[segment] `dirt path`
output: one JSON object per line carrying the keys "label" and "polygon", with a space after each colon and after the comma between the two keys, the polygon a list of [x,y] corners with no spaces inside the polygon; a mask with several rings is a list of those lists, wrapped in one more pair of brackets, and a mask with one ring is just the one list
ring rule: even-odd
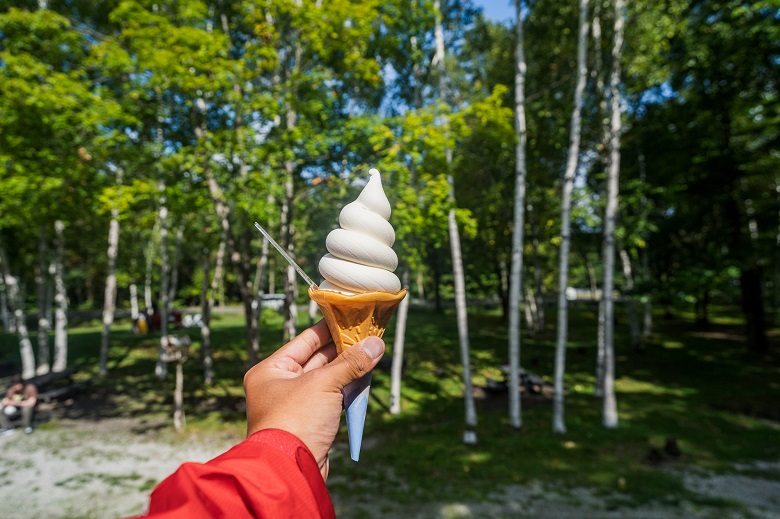
{"label": "dirt path", "polygon": [[[149,492],[157,482],[172,472],[184,461],[205,461],[224,451],[241,439],[227,435],[204,438],[188,438],[187,442],[178,441],[158,424],[113,418],[96,421],[62,420],[54,427],[41,429],[28,436],[19,431],[15,435],[0,438],[0,509],[14,512],[13,516],[20,519],[45,517],[50,519],[127,517],[143,511]],[[584,487],[560,492],[538,485],[508,486],[479,503],[422,503],[411,506],[387,501],[378,496],[366,499],[341,495],[333,496],[338,516],[343,519],[374,518],[407,518],[431,519],[552,517],[559,518],[719,518],[780,519],[780,462],[736,466],[734,475],[719,476],[687,473],[683,477],[687,487],[704,498],[728,500],[732,506],[725,510],[712,500],[712,505],[690,502],[671,504],[662,500],[641,508],[615,507],[612,496],[596,496]]]}

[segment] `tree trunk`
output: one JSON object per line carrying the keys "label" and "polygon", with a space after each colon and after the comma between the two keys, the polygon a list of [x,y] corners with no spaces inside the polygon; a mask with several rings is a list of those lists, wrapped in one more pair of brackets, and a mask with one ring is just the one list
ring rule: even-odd
{"label": "tree trunk", "polygon": [[516,20],[516,34],[517,40],[515,52],[515,131],[517,136],[516,153],[514,211],[514,224],[512,238],[512,254],[509,297],[509,351],[510,370],[509,385],[509,421],[511,426],[517,429],[522,428],[520,386],[520,350],[521,346],[520,313],[520,305],[523,289],[522,283],[525,198],[526,192],[526,152],[525,85],[526,67],[524,51],[523,19],[521,5],[521,0],[515,0]]}
{"label": "tree trunk", "polygon": [[404,274],[404,285],[407,289],[407,293],[399,306],[396,316],[396,327],[394,340],[391,373],[390,408],[390,413],[396,415],[401,413],[401,385],[403,366],[403,358],[405,342],[405,334],[408,311],[410,296],[408,289],[408,270]]}
{"label": "tree trunk", "polygon": [[[265,291],[266,281],[268,270],[269,254],[269,244],[268,240],[262,239],[261,254],[258,259],[253,292],[255,296],[253,303],[253,320],[257,323],[258,343],[259,345],[260,321],[262,310],[262,302]],[[273,197],[268,201],[273,204]]]}
{"label": "tree trunk", "polygon": [[597,355],[596,372],[594,392],[594,396],[601,398],[604,396],[604,383],[606,360],[606,341],[605,330],[606,326],[605,313],[605,307],[603,297],[598,302],[598,320],[597,343]]}
{"label": "tree trunk", "polygon": [[54,260],[55,269],[54,272],[54,281],[55,291],[54,300],[56,304],[55,321],[54,359],[52,371],[57,372],[62,372],[67,368],[68,346],[67,323],[67,315],[68,301],[66,288],[64,282],[63,270],[64,252],[64,225],[62,221],[57,220],[55,223],[55,237],[56,252]]}
{"label": "tree trunk", "polygon": [[570,131],[570,143],[565,174],[563,179],[561,220],[562,224],[559,261],[558,325],[555,358],[553,423],[553,431],[557,433],[566,433],[564,416],[564,386],[565,358],[568,328],[568,306],[565,292],[568,284],[570,240],[570,219],[571,199],[575,174],[577,169],[580,145],[582,100],[588,72],[586,62],[588,25],[588,0],[579,0],[579,26],[577,66],[578,76],[575,92]]}
{"label": "tree trunk", "polygon": [[[455,295],[455,301],[461,358],[463,370],[465,417],[466,427],[463,436],[463,442],[467,444],[475,444],[477,440],[476,428],[477,424],[477,418],[471,376],[470,350],[468,332],[468,322],[464,272],[461,251],[460,239],[454,206],[456,202],[454,188],[454,180],[451,173],[452,163],[452,149],[446,149],[446,157],[448,170],[447,179],[449,186],[449,197],[453,206],[448,213],[448,227],[451,249]],[[441,7],[441,0],[434,0],[435,24],[435,38],[436,52],[432,65],[438,65],[439,71],[439,98],[445,100],[446,71],[445,66],[445,53]],[[449,123],[446,116],[442,118],[442,124],[446,131]]]}
{"label": "tree trunk", "polygon": [[509,318],[509,308],[510,304],[509,297],[510,286],[509,274],[506,261],[498,258],[495,254],[493,265],[495,273],[498,279],[497,290],[497,295],[501,304],[502,316],[502,320],[506,322]]}
{"label": "tree trunk", "polygon": [[[245,323],[245,333],[247,356],[247,365],[252,366],[258,362],[259,345],[256,322],[253,318],[253,303],[254,299],[250,272],[248,267],[249,263],[246,252],[242,251],[241,245],[233,234],[233,227],[230,220],[231,208],[227,203],[225,195],[211,168],[206,163],[205,172],[208,188],[217,213],[222,231],[222,239],[225,244],[225,248],[231,250],[230,258],[236,270],[241,297],[244,309]],[[205,117],[201,117],[200,124],[195,126],[195,134],[198,140],[206,140],[207,130],[205,124]],[[215,283],[214,287],[222,287],[221,277],[216,275],[221,266],[218,258],[214,279]],[[195,105],[201,114],[205,114],[206,104],[202,99],[198,99]],[[239,169],[241,175],[245,176],[245,165],[242,157]],[[226,20],[223,15],[223,29],[226,29]],[[249,234],[245,232],[242,237],[246,241]],[[234,89],[238,86],[234,83]],[[238,120],[237,125],[242,124]]]}
{"label": "tree trunk", "polygon": [[[209,280],[210,270],[209,253],[208,249],[204,249],[203,254],[203,276],[201,286],[201,362],[203,370],[204,385],[212,385],[214,377],[213,360],[211,352],[211,332],[210,327],[211,311],[214,301],[214,282],[212,281],[211,288],[212,286],[211,294],[209,294]],[[221,241],[219,247],[224,252],[224,241]]]}
{"label": "tree trunk", "polygon": [[535,297],[532,291],[529,288],[525,290],[525,297],[524,312],[526,320],[528,335],[532,337],[536,335],[536,331],[538,327],[538,310]]}
{"label": "tree trunk", "polygon": [[18,335],[19,341],[20,355],[22,367],[22,378],[27,379],[35,376],[35,361],[32,344],[30,340],[26,324],[26,317],[24,311],[24,302],[19,289],[18,280],[10,274],[10,266],[8,262],[4,247],[0,243],[0,265],[4,279],[4,283],[8,291],[8,298],[10,309],[14,313],[16,331]]}
{"label": "tree trunk", "polygon": [[107,264],[107,273],[104,297],[103,320],[103,326],[101,334],[100,360],[99,371],[101,376],[106,376],[108,372],[107,366],[110,340],[110,329],[114,319],[116,300],[116,276],[115,269],[118,252],[119,233],[118,212],[118,208],[113,208],[111,212],[112,217],[110,221],[108,237]]}
{"label": "tree trunk", "polygon": [[138,297],[137,286],[134,282],[129,285],[129,295],[130,301],[131,319],[134,324],[140,315],[140,312],[138,302]]}
{"label": "tree trunk", "polygon": [[[294,169],[292,162],[288,160],[285,164],[285,175],[284,186],[285,194],[281,214],[282,245],[291,257],[295,259],[293,237],[294,233],[293,216],[294,192],[294,183],[293,179]],[[284,307],[283,341],[287,342],[297,335],[296,273],[292,265],[285,265],[284,292],[285,296]],[[292,110],[287,112],[287,126],[290,130],[295,127],[296,115]]]}
{"label": "tree trunk", "polygon": [[161,380],[165,379],[168,371],[166,357],[166,352],[168,345],[168,280],[169,266],[167,237],[168,227],[167,221],[168,213],[165,196],[163,194],[160,201],[161,206],[159,211],[160,229],[161,282],[159,310],[160,314],[160,346],[157,363],[155,369],[156,376]]}
{"label": "tree trunk", "polygon": [[4,276],[0,273],[0,319],[2,322],[4,333],[15,333],[15,326],[12,326],[11,314],[9,311],[7,286],[5,285]]}
{"label": "tree trunk", "polygon": [[607,203],[605,213],[604,236],[604,270],[603,297],[605,308],[605,362],[603,408],[602,418],[604,427],[615,429],[618,425],[618,415],[614,385],[614,306],[613,293],[614,289],[615,233],[618,205],[618,196],[621,153],[621,121],[620,98],[621,63],[623,39],[624,15],[623,0],[615,0],[614,34],[612,54],[612,69],[610,77],[610,158],[607,186]]}
{"label": "tree trunk", "polygon": [[18,294],[15,306],[16,327],[19,338],[20,355],[22,366],[22,379],[28,379],[36,375],[35,361],[32,344],[28,332],[26,324],[26,316],[23,309],[23,300]]}
{"label": "tree trunk", "polygon": [[416,281],[418,297],[422,303],[425,301],[424,279],[422,271],[417,271]]}
{"label": "tree trunk", "polygon": [[45,235],[44,227],[42,225],[39,232],[39,244],[38,248],[39,260],[39,265],[37,271],[36,279],[38,298],[37,304],[38,312],[37,316],[38,326],[37,334],[38,352],[36,374],[41,375],[50,372],[49,333],[51,326],[48,314],[49,305],[47,301],[49,294],[48,257],[49,253]]}
{"label": "tree trunk", "polygon": [[145,266],[144,301],[147,319],[151,317],[154,313],[153,292],[152,288],[153,278],[154,252],[154,235],[160,222],[156,222],[155,227],[152,232],[152,236],[150,236],[144,252],[145,260]]}
{"label": "tree trunk", "polygon": [[185,228],[184,223],[181,223],[177,230],[176,237],[173,260],[171,264],[171,274],[170,285],[168,293],[168,313],[171,314],[173,310],[173,306],[178,289],[178,276],[182,242],[183,242],[184,228]]}
{"label": "tree trunk", "polygon": [[183,430],[185,426],[185,416],[183,408],[183,387],[184,383],[183,368],[183,361],[179,359],[176,363],[175,379],[174,402],[175,405],[173,419],[174,423],[174,427],[177,432]]}

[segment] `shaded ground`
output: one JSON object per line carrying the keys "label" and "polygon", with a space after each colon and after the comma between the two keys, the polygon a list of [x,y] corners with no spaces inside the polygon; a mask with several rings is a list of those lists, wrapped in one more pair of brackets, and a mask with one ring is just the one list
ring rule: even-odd
{"label": "shaded ground", "polygon": [[[182,461],[206,461],[241,440],[237,435],[222,433],[176,436],[162,418],[159,422],[120,418],[59,418],[42,426],[31,435],[18,434],[1,438],[0,499],[4,510],[14,510],[19,519],[43,517],[55,519],[127,517],[142,512],[149,493],[156,483],[176,469]],[[505,486],[478,502],[428,502],[402,505],[378,496],[333,495],[339,518],[502,518],[535,517],[580,518],[780,518],[780,461],[734,466],[734,474],[720,475],[685,472],[681,474],[688,489],[696,493],[701,499],[680,502],[662,498],[639,507],[614,495],[596,495],[586,488],[552,489],[537,484]],[[344,446],[339,444],[334,455],[344,456]],[[388,468],[388,484],[392,484],[392,468]],[[339,475],[333,475],[330,483],[339,483]]]}

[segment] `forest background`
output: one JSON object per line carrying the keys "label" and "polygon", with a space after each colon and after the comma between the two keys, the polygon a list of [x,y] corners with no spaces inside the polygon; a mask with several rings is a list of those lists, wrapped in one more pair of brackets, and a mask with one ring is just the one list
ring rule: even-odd
{"label": "forest background", "polygon": [[[19,349],[6,356],[28,377],[65,369],[83,354],[68,350],[68,319],[102,310],[101,339],[90,346],[97,375],[109,373],[118,316],[158,313],[161,325],[155,375],[165,378],[169,317],[176,308],[197,307],[202,323],[195,341],[205,386],[219,381],[220,344],[211,340],[210,317],[214,308],[240,304],[243,313],[241,366],[252,365],[306,325],[308,300],[304,286],[252,227],[257,220],[313,275],[328,232],[336,226],[338,210],[356,195],[371,166],[380,170],[392,205],[400,275],[410,290],[412,306],[458,334],[467,434],[477,430],[471,384],[468,317],[496,311],[492,327],[510,346],[499,358],[510,387],[519,387],[520,337],[556,335],[554,364],[539,369],[554,388],[556,432],[564,432],[563,403],[569,306],[584,299],[601,302],[592,319],[599,322],[593,390],[604,397],[603,425],[616,428],[614,348],[641,353],[654,342],[655,320],[690,314],[695,326],[712,326],[717,315],[738,324],[744,363],[778,368],[772,352],[780,302],[780,228],[779,123],[780,8],[772,1],[673,0],[624,4],[619,1],[517,2],[513,21],[492,22],[469,0],[80,1],[0,1],[0,311],[4,333],[15,333]],[[612,332],[612,305],[620,305],[627,333]],[[521,428],[519,402],[509,390],[511,428]],[[280,293],[281,323],[261,308]],[[416,334],[399,328],[394,338]],[[27,326],[38,332],[35,347]]]}

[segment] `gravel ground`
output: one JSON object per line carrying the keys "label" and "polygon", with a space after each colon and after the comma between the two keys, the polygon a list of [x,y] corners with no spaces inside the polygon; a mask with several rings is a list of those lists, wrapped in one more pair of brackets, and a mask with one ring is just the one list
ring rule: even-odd
{"label": "gravel ground", "polygon": [[[61,420],[54,426],[41,428],[29,436],[20,432],[0,439],[0,510],[13,511],[16,518],[107,518],[128,517],[142,512],[150,491],[156,483],[171,473],[184,461],[205,461],[223,452],[241,439],[229,435],[213,438],[189,438],[187,442],[176,441],[166,424],[144,423],[122,417],[98,420]],[[377,518],[444,519],[469,518],[645,518],[649,519],[702,518],[733,518],[780,519],[780,461],[735,466],[732,476],[685,472],[682,477],[687,487],[703,498],[694,502],[672,502],[660,500],[638,508],[617,505],[620,496],[597,496],[584,487],[562,491],[537,485],[507,486],[478,503],[460,502],[426,502],[410,506],[384,500],[379,495],[368,499],[357,496],[334,495],[337,516],[343,519]],[[722,499],[729,504],[724,510]]]}

